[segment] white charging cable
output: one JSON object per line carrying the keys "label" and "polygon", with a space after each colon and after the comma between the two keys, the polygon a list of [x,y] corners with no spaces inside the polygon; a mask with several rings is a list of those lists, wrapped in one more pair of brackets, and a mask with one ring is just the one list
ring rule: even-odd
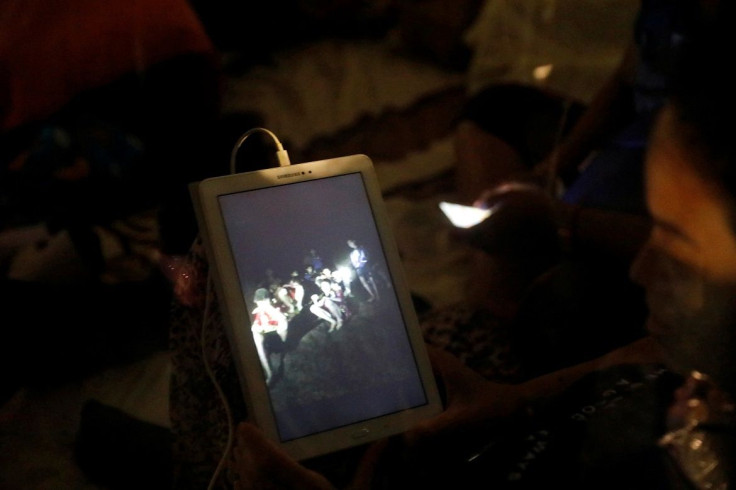
{"label": "white charging cable", "polygon": [[249,130],[240,137],[232,149],[230,161],[230,173],[232,174],[236,173],[236,159],[239,149],[248,137],[257,132],[263,132],[269,135],[275,143],[277,147],[276,156],[280,167],[286,166],[290,165],[290,160],[287,152],[279,140],[273,132],[264,128],[257,127]]}

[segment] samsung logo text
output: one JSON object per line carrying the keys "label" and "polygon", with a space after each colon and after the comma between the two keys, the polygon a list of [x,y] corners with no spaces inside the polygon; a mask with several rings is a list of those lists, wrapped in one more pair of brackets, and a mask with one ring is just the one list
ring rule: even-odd
{"label": "samsung logo text", "polygon": [[295,173],[290,173],[277,175],[277,179],[280,179],[293,177],[298,176],[302,174],[301,172],[293,172]]}

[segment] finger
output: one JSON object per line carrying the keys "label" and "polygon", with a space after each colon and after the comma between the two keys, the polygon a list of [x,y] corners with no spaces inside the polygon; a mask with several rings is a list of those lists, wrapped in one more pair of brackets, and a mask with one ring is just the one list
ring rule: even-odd
{"label": "finger", "polygon": [[437,438],[439,434],[445,433],[452,425],[454,417],[446,411],[429,421],[421,422],[416,425],[411,429],[404,433],[403,439],[407,447],[416,447],[421,445],[430,440]]}
{"label": "finger", "polygon": [[240,488],[244,489],[329,489],[333,488],[329,481],[317,473],[309,470],[302,466],[274,443],[266,438],[261,431],[251,424],[247,423],[240,423],[237,429],[237,443],[234,453],[237,470],[240,476]]}
{"label": "finger", "polygon": [[[466,426],[470,426],[484,420],[486,416],[495,413],[493,407],[498,403],[495,394],[505,393],[509,388],[490,383],[478,373],[467,366],[457,357],[439,348],[428,346],[428,352],[434,373],[444,390],[444,399],[446,408],[441,414],[428,420],[420,422],[413,428],[405,433],[404,438],[407,445],[416,446],[432,439],[436,439]],[[505,414],[505,410],[501,410],[501,415]]]}
{"label": "finger", "polygon": [[256,429],[249,424],[242,423],[238,426],[236,434],[236,444],[233,450],[233,464],[238,484],[238,489],[247,490],[257,488],[263,478],[261,474],[265,469],[254,455],[255,448],[264,446],[264,442],[261,440],[262,436]]}
{"label": "finger", "polygon": [[373,479],[381,459],[384,454],[389,443],[389,439],[382,439],[369,446],[362,458],[354,476],[348,488],[350,490],[366,490],[372,488]]}
{"label": "finger", "polygon": [[240,423],[237,429],[236,461],[240,475],[241,487],[246,489],[269,488],[278,488],[275,484],[277,479],[275,475],[283,476],[283,471],[287,468],[297,464],[284,453],[274,444],[266,438],[264,434],[253,425],[246,423]]}
{"label": "finger", "polygon": [[443,373],[457,368],[458,365],[463,363],[454,355],[439,347],[432,345],[427,345],[427,352],[432,366],[436,373]]}

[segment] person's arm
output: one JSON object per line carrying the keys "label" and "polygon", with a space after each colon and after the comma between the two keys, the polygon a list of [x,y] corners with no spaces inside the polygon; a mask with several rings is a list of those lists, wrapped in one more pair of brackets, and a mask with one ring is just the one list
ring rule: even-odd
{"label": "person's arm", "polygon": [[659,362],[656,346],[650,337],[646,337],[612,351],[598,358],[549,373],[518,384],[506,384],[487,380],[463,364],[459,359],[443,351],[430,350],[433,366],[446,394],[446,409],[437,417],[420,423],[412,430],[405,434],[405,440],[410,447],[418,447],[426,443],[436,448],[438,440],[441,446],[469,434],[483,433],[503,425],[506,420],[517,415],[525,416],[559,396],[581,378],[593,372],[617,365],[650,363]]}
{"label": "person's arm", "polygon": [[643,215],[578,206],[557,202],[555,205],[557,209],[558,232],[563,247],[567,253],[579,256],[599,257],[603,260],[615,260],[621,263],[623,267],[628,267],[649,235],[651,228],[651,221],[649,217]]}
{"label": "person's arm", "polygon": [[603,140],[605,136],[610,135],[612,130],[620,126],[632,109],[631,94],[636,58],[636,50],[632,44],[626,51],[619,65],[593,99],[583,114],[563,140],[534,170],[539,174],[547,173],[552,171],[558,176],[563,176],[574,171]]}
{"label": "person's arm", "polygon": [[587,374],[614,366],[625,364],[641,364],[659,362],[659,355],[655,343],[651,337],[647,336],[632,343],[616,349],[598,358],[543,375],[520,384],[521,405],[525,407],[532,407],[560,395],[564,391]]}
{"label": "person's arm", "polygon": [[508,183],[486,191],[475,201],[474,206],[491,210],[491,215],[486,220],[471,228],[453,230],[454,236],[491,255],[508,250],[528,250],[523,246],[533,237],[546,237],[546,241],[539,240],[538,246],[559,247],[570,256],[584,256],[616,261],[626,268],[645,241],[651,229],[651,221],[648,216],[568,204],[552,197],[537,185],[520,183]]}

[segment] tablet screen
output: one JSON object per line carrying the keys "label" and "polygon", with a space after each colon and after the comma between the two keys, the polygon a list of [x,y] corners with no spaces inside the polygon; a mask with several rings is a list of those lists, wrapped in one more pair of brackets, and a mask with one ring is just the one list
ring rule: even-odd
{"label": "tablet screen", "polygon": [[281,441],[288,441],[427,404],[428,400],[407,331],[406,326],[361,172],[346,174],[220,195],[218,200],[244,300],[250,314],[250,324],[233,325],[250,333],[255,343],[268,387],[271,408]]}

